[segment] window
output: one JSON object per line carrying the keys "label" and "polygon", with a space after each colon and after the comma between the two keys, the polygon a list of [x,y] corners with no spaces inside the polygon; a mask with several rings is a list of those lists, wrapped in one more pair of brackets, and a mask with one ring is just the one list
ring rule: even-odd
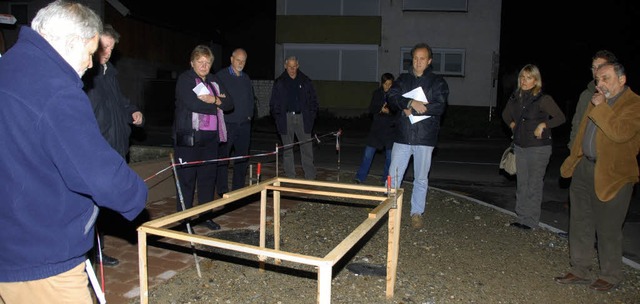
{"label": "window", "polygon": [[316,0],[285,0],[285,15],[313,15],[336,16],[380,16],[380,9],[379,0],[324,0],[320,1]]}
{"label": "window", "polygon": [[[435,73],[445,76],[464,76],[465,64],[465,53],[464,49],[456,49],[432,48],[433,56],[431,64]],[[401,48],[401,70],[403,73],[409,71],[412,66],[411,48]]]}
{"label": "window", "polygon": [[463,12],[468,11],[467,0],[403,0],[403,11],[442,11]]}
{"label": "window", "polygon": [[378,82],[378,45],[353,45],[331,44],[284,44],[284,58],[291,56],[296,56],[300,63],[300,70],[314,80],[356,81],[373,82]]}

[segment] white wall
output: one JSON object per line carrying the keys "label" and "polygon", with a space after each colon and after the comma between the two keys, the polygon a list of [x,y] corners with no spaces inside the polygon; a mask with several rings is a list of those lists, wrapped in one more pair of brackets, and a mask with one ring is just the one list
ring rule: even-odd
{"label": "white wall", "polygon": [[493,87],[491,79],[493,53],[499,53],[501,0],[477,0],[468,2],[468,12],[464,13],[450,12],[402,12],[402,1],[381,1],[382,27],[382,43],[380,51],[379,73],[390,72],[397,76],[400,68],[400,49],[404,47],[411,47],[417,43],[424,42],[428,44],[433,48],[460,48],[466,50],[465,71],[465,77],[445,77],[450,87],[449,104],[455,105],[495,107],[497,86]]}

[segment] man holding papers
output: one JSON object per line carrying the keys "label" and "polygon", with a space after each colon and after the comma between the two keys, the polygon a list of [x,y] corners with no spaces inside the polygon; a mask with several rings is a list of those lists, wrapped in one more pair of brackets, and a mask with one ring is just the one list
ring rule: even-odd
{"label": "man holding papers", "polygon": [[389,106],[397,112],[397,134],[392,151],[392,157],[389,172],[391,176],[391,187],[396,188],[400,186],[410,159],[413,155],[414,173],[414,186],[411,198],[411,220],[413,229],[420,229],[424,226],[423,217],[428,189],[428,177],[430,169],[432,153],[437,142],[440,125],[440,119],[446,107],[449,91],[448,85],[441,75],[436,75],[430,65],[432,60],[432,49],[425,43],[419,43],[412,48],[412,69],[407,73],[401,74],[391,88],[389,94]]}

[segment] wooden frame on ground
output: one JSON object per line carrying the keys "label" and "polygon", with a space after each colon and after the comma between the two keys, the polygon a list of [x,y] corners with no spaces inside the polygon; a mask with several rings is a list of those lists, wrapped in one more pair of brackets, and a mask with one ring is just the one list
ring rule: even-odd
{"label": "wooden frame on ground", "polygon": [[[148,304],[149,298],[147,262],[147,234],[154,235],[239,252],[257,255],[261,265],[269,258],[273,258],[275,263],[280,264],[282,260],[318,267],[317,303],[331,303],[331,291],[332,267],[352,248],[388,213],[388,232],[386,278],[386,298],[393,298],[396,279],[403,194],[403,189],[389,189],[380,187],[274,177],[274,178],[225,194],[223,198],[147,222],[138,228],[139,273],[140,283],[140,299],[142,304]],[[282,192],[327,197],[375,201],[380,202],[352,232],[324,257],[318,257],[288,252],[280,250],[280,201]],[[215,209],[260,192],[260,226],[259,247],[200,235],[190,234],[165,228],[180,221]],[[274,249],[266,247],[267,194],[272,191],[273,205]],[[366,192],[377,192],[382,195],[371,195]],[[321,190],[325,188],[334,189],[333,191]],[[336,192],[340,190],[345,190],[351,192]],[[291,187],[283,187],[289,183]]]}

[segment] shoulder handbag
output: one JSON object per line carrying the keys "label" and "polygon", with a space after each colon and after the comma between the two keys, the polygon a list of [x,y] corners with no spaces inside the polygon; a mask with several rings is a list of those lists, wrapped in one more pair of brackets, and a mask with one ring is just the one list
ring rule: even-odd
{"label": "shoulder handbag", "polygon": [[[512,141],[510,144],[503,152],[499,166],[499,168],[511,175],[515,175],[517,173],[516,164],[516,156],[514,150],[514,142]],[[520,117],[517,121],[522,121],[523,112],[522,111]],[[515,135],[512,135],[512,140],[513,139]],[[517,128],[519,127],[519,123],[516,127]],[[514,96],[510,97],[514,99]]]}
{"label": "shoulder handbag", "polygon": [[514,146],[513,142],[512,142],[503,153],[502,156],[500,163],[499,168],[504,170],[506,172],[511,175],[515,175],[517,171],[516,170],[516,156],[514,152]]}

